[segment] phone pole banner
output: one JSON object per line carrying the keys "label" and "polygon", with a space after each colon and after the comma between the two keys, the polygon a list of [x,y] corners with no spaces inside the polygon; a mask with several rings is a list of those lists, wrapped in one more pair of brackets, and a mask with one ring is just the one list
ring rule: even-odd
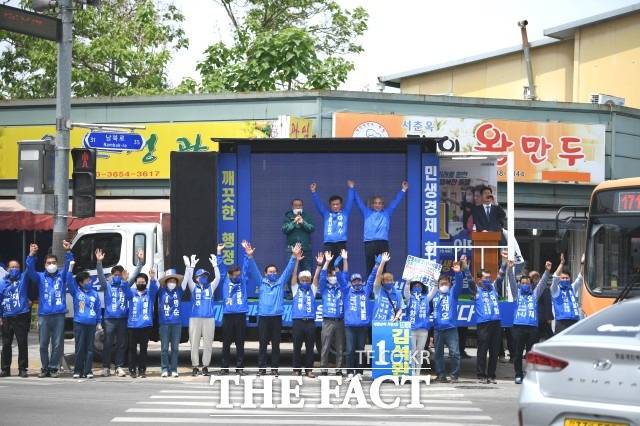
{"label": "phone pole banner", "polygon": [[437,154],[423,153],[422,158],[422,257],[433,262],[438,262],[438,252],[437,247],[440,241],[439,228],[439,207],[440,201],[439,178],[439,159]]}
{"label": "phone pole banner", "polygon": [[372,339],[373,343],[372,366],[372,375],[374,379],[381,376],[396,376],[409,375],[410,357],[411,353],[410,348],[410,340],[411,324],[407,321],[372,321]]}

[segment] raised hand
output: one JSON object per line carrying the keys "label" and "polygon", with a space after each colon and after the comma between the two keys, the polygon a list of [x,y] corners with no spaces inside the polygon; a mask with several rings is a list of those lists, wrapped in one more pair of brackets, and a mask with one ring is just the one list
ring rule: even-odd
{"label": "raised hand", "polygon": [[184,255],[183,258],[184,263],[187,268],[191,266],[190,261],[188,256]]}
{"label": "raised hand", "polygon": [[459,262],[454,262],[452,268],[452,270],[456,273],[460,272],[461,270],[461,266]]}
{"label": "raised hand", "polygon": [[321,252],[319,252],[316,256],[316,262],[318,266],[321,266],[323,264],[324,260],[324,254]]}
{"label": "raised hand", "polygon": [[33,243],[31,244],[30,245],[30,256],[33,256],[38,252],[39,248],[37,244]]}
{"label": "raised hand", "polygon": [[350,188],[354,188],[355,186],[355,182],[352,180],[348,180],[347,182],[347,186]]}
{"label": "raised hand", "polygon": [[152,266],[149,271],[149,277],[150,281],[155,279],[156,275],[156,272],[154,268]]}
{"label": "raised hand", "polygon": [[310,184],[310,191],[313,193],[315,193],[317,189],[317,184],[314,182]]}
{"label": "raised hand", "polygon": [[67,241],[65,240],[64,239],[62,244],[65,251],[69,251],[71,248],[71,244]]}
{"label": "raised hand", "polygon": [[466,268],[468,265],[467,260],[467,256],[463,254],[459,259],[459,260],[461,267]]}
{"label": "raised hand", "polygon": [[302,247],[300,243],[296,243],[293,247],[292,249],[292,253],[296,258],[296,259],[300,260],[303,258],[302,253]]}
{"label": "raised hand", "polygon": [[386,253],[382,253],[381,258],[381,262],[382,264],[386,263],[390,261],[391,257],[389,252],[384,252]]}
{"label": "raised hand", "polygon": [[225,248],[225,244],[224,243],[220,243],[218,244],[217,245],[217,254],[220,255],[221,255],[224,248]]}
{"label": "raised hand", "polygon": [[401,186],[402,190],[406,192],[408,190],[409,186],[409,185],[408,181],[403,181],[401,184]]}
{"label": "raised hand", "polygon": [[344,260],[348,259],[348,253],[346,249],[342,249],[340,253],[340,255]]}
{"label": "raised hand", "polygon": [[545,263],[545,270],[549,272],[552,270],[552,262],[547,260]]}
{"label": "raised hand", "polygon": [[565,260],[564,253],[561,253],[560,258],[560,264],[565,264]]}
{"label": "raised hand", "polygon": [[95,255],[97,263],[98,262],[102,262],[104,259],[105,255],[103,250],[98,248],[98,249],[95,250]]}
{"label": "raised hand", "polygon": [[241,244],[244,249],[246,254],[248,257],[252,257],[255,251],[255,248],[252,247],[250,243],[245,240]]}
{"label": "raised hand", "polygon": [[585,263],[585,254],[583,253],[581,257],[580,264],[581,262],[581,265]]}
{"label": "raised hand", "polygon": [[209,260],[211,264],[214,268],[217,266],[217,257],[213,254],[211,254]]}
{"label": "raised hand", "polygon": [[199,260],[194,253],[190,257],[190,266],[194,268],[196,268],[195,267],[199,261]]}
{"label": "raised hand", "polygon": [[333,254],[329,251],[325,251],[324,254],[324,256],[326,263],[330,263],[333,259],[334,258]]}

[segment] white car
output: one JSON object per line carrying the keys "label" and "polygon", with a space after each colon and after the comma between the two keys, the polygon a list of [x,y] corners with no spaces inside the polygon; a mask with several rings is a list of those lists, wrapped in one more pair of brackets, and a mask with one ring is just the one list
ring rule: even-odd
{"label": "white car", "polygon": [[535,345],[527,356],[527,371],[524,379],[519,402],[519,424],[529,426],[640,426],[640,298],[621,302],[579,322],[551,339]]}

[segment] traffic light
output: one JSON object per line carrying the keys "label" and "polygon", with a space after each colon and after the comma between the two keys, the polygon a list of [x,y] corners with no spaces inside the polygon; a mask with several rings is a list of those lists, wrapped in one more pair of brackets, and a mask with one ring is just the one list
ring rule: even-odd
{"label": "traffic light", "polygon": [[73,189],[72,216],[79,218],[95,217],[95,211],[96,169],[96,152],[94,149],[80,148],[73,148],[71,152],[73,163],[73,170],[72,175]]}

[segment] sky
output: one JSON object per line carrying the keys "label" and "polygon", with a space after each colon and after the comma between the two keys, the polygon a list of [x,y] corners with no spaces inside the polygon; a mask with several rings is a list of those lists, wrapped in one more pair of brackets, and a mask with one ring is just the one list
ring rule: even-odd
{"label": "sky", "polygon": [[[377,77],[441,63],[503,48],[521,44],[521,36],[517,22],[524,19],[528,20],[528,34],[530,42],[541,39],[545,29],[636,3],[638,0],[452,0],[443,1],[422,0],[337,0],[342,6],[349,9],[359,6],[365,7],[369,14],[369,28],[361,40],[365,51],[354,58],[355,69],[340,89],[360,91],[377,91]],[[231,32],[225,12],[214,0],[172,0],[185,16],[185,30],[190,42],[189,49],[175,54],[169,69],[169,79],[174,84],[178,84],[182,78],[188,76],[199,79],[195,66],[203,57],[202,53],[209,44],[220,40],[229,41]],[[387,87],[386,91],[395,91]]]}

